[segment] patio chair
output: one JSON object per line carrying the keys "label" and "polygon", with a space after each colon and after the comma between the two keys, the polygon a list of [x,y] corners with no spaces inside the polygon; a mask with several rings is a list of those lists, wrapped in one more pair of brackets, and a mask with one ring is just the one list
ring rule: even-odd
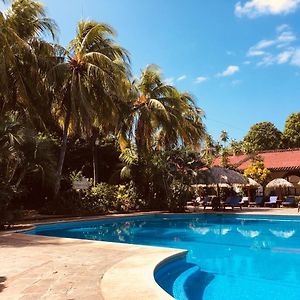
{"label": "patio chair", "polygon": [[242,205],[241,198],[237,196],[230,196],[232,197],[228,197],[224,203],[223,208],[224,206],[224,211],[228,205],[229,206],[232,207],[233,210],[235,206],[236,207],[240,207],[240,210],[242,210]]}
{"label": "patio chair", "polygon": [[266,207],[267,206],[277,207],[278,200],[278,196],[270,196],[269,201],[264,203]]}
{"label": "patio chair", "polygon": [[240,203],[244,206],[248,206],[249,204],[249,197],[244,196],[243,198],[242,196],[242,199]]}
{"label": "patio chair", "polygon": [[201,204],[202,204],[204,210],[205,210],[207,206],[212,206],[212,202],[208,196],[205,196]]}
{"label": "patio chair", "polygon": [[288,196],[285,201],[282,202],[282,205],[285,207],[295,207],[296,205],[295,197],[293,196]]}
{"label": "patio chair", "polygon": [[249,206],[257,206],[255,207],[259,206],[262,206],[263,202],[263,196],[256,196],[254,201],[250,202],[249,201]]}

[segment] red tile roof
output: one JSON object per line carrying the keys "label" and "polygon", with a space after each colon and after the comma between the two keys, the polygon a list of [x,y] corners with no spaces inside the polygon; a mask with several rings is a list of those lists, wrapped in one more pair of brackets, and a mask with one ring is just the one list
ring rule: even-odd
{"label": "red tile roof", "polygon": [[[289,150],[266,151],[257,153],[263,160],[266,167],[271,170],[277,171],[300,170],[300,149],[291,149]],[[254,155],[242,154],[244,155],[235,155],[229,157],[229,163],[237,168],[237,169],[242,170],[246,169],[250,164],[251,166],[251,161]],[[221,159],[219,156],[213,163],[214,167],[220,165]]]}

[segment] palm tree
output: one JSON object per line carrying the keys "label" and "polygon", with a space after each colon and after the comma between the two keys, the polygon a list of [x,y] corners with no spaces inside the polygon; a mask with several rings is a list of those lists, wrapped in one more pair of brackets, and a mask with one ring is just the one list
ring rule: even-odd
{"label": "palm tree", "polygon": [[220,134],[220,139],[224,144],[228,142],[227,141],[229,140],[228,132],[224,130],[222,130]]}
{"label": "palm tree", "polygon": [[41,128],[47,122],[54,124],[53,120],[50,113],[50,101],[44,80],[47,68],[56,61],[57,46],[47,43],[42,39],[43,35],[50,33],[54,39],[57,26],[53,20],[46,17],[43,4],[30,0],[14,0],[11,6],[4,15],[0,11],[0,41],[1,45],[0,54],[0,67],[1,71],[0,88],[0,98],[1,102],[0,113],[4,113],[13,109],[25,112],[36,126]]}
{"label": "palm tree", "polygon": [[62,144],[57,169],[57,176],[54,189],[54,197],[57,197],[59,190],[62,171],[69,133],[77,133],[89,138],[93,127],[107,128],[114,122],[118,122],[118,115],[123,98],[123,90],[129,71],[128,63],[129,59],[128,52],[114,42],[115,32],[111,27],[105,24],[92,21],[82,21],[78,23],[77,31],[77,35],[70,43],[65,61],[55,66],[51,71],[49,75],[52,80],[54,88],[58,94],[54,108],[58,119],[63,125]]}
{"label": "palm tree", "polygon": [[146,155],[154,149],[165,149],[173,146],[180,145],[189,146],[193,148],[198,147],[201,139],[204,136],[205,130],[202,120],[202,111],[195,106],[193,99],[188,93],[181,93],[175,87],[165,84],[161,77],[160,71],[157,66],[151,65],[145,69],[136,85],[137,93],[137,99],[134,105],[135,117],[135,142],[139,155]]}
{"label": "palm tree", "polygon": [[[126,121],[123,130],[123,137],[131,142],[130,147],[124,148],[120,158],[125,165],[121,172],[121,176],[131,177],[135,182],[143,198],[147,199],[150,206],[154,199],[151,194],[154,190],[154,183],[153,176],[156,166],[152,163],[156,153],[166,150],[169,150],[177,146],[187,146],[191,148],[198,148],[201,140],[205,133],[205,129],[202,120],[202,111],[195,106],[193,99],[189,94],[180,92],[176,88],[165,83],[162,78],[158,67],[154,65],[149,65],[142,73],[140,79],[133,82],[133,86],[128,95],[131,99],[133,106],[130,117],[124,118]],[[129,130],[125,136],[126,126]]]}

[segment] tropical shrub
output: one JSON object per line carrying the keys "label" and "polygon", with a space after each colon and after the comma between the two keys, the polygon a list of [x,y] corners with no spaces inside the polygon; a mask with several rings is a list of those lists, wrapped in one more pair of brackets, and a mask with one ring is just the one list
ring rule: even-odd
{"label": "tropical shrub", "polygon": [[118,211],[122,211],[127,212],[131,210],[140,210],[144,208],[145,208],[146,204],[139,195],[137,189],[133,183],[134,182],[130,182],[129,184],[122,185],[118,185],[118,188],[116,192],[116,200],[114,205],[116,210]]}
{"label": "tropical shrub", "polygon": [[170,193],[168,199],[168,207],[169,211],[174,212],[184,212],[184,208],[187,202],[187,201],[191,199],[192,194],[190,190],[190,186],[184,184],[180,181],[176,180],[174,180],[171,185],[170,188]]}
{"label": "tropical shrub", "polygon": [[137,190],[133,183],[129,183],[122,185],[112,185],[105,183],[100,183],[95,186],[91,186],[85,190],[78,191],[70,189],[62,194],[62,197],[55,209],[54,213],[59,213],[77,215],[93,215],[106,213],[114,211],[121,212],[126,212],[133,210],[143,209],[146,205],[138,195]]}

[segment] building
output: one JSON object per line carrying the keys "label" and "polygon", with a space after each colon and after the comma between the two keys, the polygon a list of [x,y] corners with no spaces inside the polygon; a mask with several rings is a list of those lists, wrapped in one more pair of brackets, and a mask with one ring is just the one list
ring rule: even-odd
{"label": "building", "polygon": [[[271,172],[271,180],[277,178],[284,178],[293,183],[295,187],[294,191],[289,190],[291,194],[295,194],[300,195],[300,149],[287,149],[289,150],[284,150],[264,151],[253,154],[243,154],[239,155],[229,156],[229,164],[233,166],[238,170],[243,171],[251,165],[253,158],[259,156],[263,161],[265,165]],[[213,165],[217,166],[221,164],[221,158],[218,158],[214,161]]]}

